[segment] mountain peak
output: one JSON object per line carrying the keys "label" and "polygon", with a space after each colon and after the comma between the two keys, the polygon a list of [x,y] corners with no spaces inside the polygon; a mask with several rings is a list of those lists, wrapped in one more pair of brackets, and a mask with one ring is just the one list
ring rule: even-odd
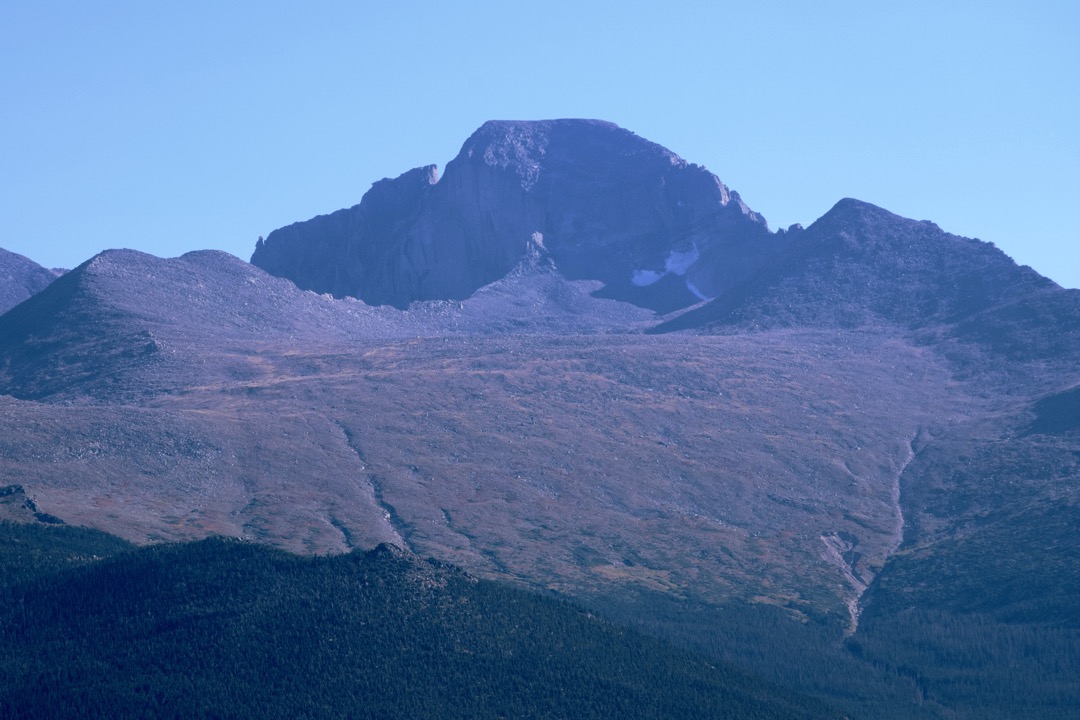
{"label": "mountain peak", "polygon": [[645,162],[684,167],[688,164],[672,152],[610,122],[585,119],[556,119],[533,121],[488,121],[466,141],[457,159],[480,160],[490,167],[515,172],[525,190],[533,190],[543,169],[561,168],[572,164],[591,169],[620,158],[633,158],[636,163]]}
{"label": "mountain peak", "polygon": [[[786,252],[747,284],[660,327],[661,332],[699,327],[820,325],[834,327],[872,326],[882,322],[922,333],[966,322],[982,314],[1057,287],[1027,267],[1021,267],[992,244],[947,233],[931,221],[910,220],[865,201],[845,197],[814,223],[794,236]],[[1013,338],[1020,348],[1034,340]],[[979,331],[965,330],[966,335],[977,336]]]}
{"label": "mountain peak", "polygon": [[896,229],[902,226],[908,227],[921,226],[930,231],[941,233],[941,228],[929,221],[917,221],[898,215],[872,203],[850,197],[842,199],[812,225],[820,229],[828,227],[829,231],[860,228],[878,228],[877,232],[886,227]]}
{"label": "mountain peak", "polygon": [[535,120],[488,120],[475,132],[474,136],[486,133],[495,134],[504,134],[508,131],[519,129],[527,130],[536,129],[549,129],[554,127],[573,128],[592,128],[625,133],[630,133],[613,122],[599,119],[579,118],[559,118],[557,119]]}
{"label": "mountain peak", "polygon": [[608,121],[593,119],[582,119],[565,118],[541,120],[488,120],[468,138],[462,148],[465,153],[472,147],[496,144],[513,145],[520,143],[533,143],[542,146],[554,138],[559,142],[594,140],[607,137],[620,141],[647,145],[672,157],[678,157],[664,148],[641,138],[634,133]]}
{"label": "mountain peak", "polygon": [[[661,312],[686,307],[716,294],[759,266],[779,246],[763,219],[709,171],[612,123],[598,120],[561,119],[533,121],[492,120],[470,135],[439,181],[432,165],[375,184],[357,206],[276,230],[256,249],[251,262],[304,288],[403,308],[417,300],[461,300],[512,271],[535,250],[538,236],[561,274],[571,280],[597,280],[604,284],[597,296],[626,301]],[[670,258],[695,258],[695,262],[670,267]],[[663,283],[642,283],[641,278],[668,279]]]}

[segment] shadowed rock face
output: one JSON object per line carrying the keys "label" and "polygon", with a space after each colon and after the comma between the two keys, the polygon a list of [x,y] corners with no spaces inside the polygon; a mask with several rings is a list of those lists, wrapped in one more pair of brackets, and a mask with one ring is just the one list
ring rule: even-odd
{"label": "shadowed rock face", "polygon": [[23,256],[0,248],[0,315],[33,295],[41,291],[55,280],[59,273],[45,268]]}
{"label": "shadowed rock face", "polygon": [[433,166],[412,170],[395,179],[377,182],[357,206],[274,231],[254,252],[252,263],[305,289],[359,298],[368,303],[405,307],[414,300],[464,299],[481,287],[504,276],[530,253],[548,254],[567,279],[601,280],[605,285],[598,295],[664,311],[684,307],[716,295],[750,274],[785,243],[782,235],[771,235],[764,220],[707,170],[612,124],[584,119],[529,122],[488,122],[469,138],[440,181]]}

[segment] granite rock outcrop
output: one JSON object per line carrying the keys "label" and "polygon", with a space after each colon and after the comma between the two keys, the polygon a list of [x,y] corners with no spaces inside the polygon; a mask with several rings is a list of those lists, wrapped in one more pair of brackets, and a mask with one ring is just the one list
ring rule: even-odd
{"label": "granite rock outcrop", "polygon": [[663,312],[686,307],[715,296],[749,276],[786,243],[785,233],[771,234],[764,219],[707,169],[687,162],[670,151],[611,123],[589,120],[554,120],[529,122],[490,121],[470,137],[440,179],[434,166],[414,169],[393,180],[380,181],[353,207],[276,230],[257,246],[251,262],[273,274],[293,280],[300,288],[404,308],[415,300],[464,299],[483,286],[503,277],[532,252],[544,252],[567,279],[603,281],[597,296],[626,301]]}

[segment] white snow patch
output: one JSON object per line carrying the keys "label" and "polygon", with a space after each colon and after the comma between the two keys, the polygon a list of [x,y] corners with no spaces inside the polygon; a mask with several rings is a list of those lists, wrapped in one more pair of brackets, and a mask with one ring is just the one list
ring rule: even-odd
{"label": "white snow patch", "polygon": [[678,252],[673,250],[665,262],[665,272],[681,276],[685,275],[688,270],[701,257],[695,243],[690,250],[686,252]]}
{"label": "white snow patch", "polygon": [[712,299],[705,295],[688,279],[684,281],[688,290],[700,300],[704,301]]}
{"label": "white snow patch", "polygon": [[648,270],[635,270],[631,279],[631,281],[635,286],[644,287],[654,284],[662,278],[663,274]]}
{"label": "white snow patch", "polygon": [[[690,268],[699,260],[700,254],[695,243],[688,252],[671,251],[665,262],[664,272],[659,272],[648,270],[634,270],[631,281],[635,286],[644,287],[654,284],[670,273],[683,278]],[[687,280],[686,284],[688,289],[701,300],[709,299]]]}

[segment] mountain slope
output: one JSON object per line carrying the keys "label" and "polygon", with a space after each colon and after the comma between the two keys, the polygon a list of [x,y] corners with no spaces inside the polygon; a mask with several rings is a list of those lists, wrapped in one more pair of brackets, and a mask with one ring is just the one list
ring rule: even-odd
{"label": "mountain slope", "polygon": [[23,256],[0,248],[0,315],[42,290],[55,280],[59,273],[43,267]]}
{"label": "mountain slope", "polygon": [[[361,304],[342,307],[264,273],[225,253],[201,250],[168,261],[131,250],[113,250],[98,255],[67,274],[28,303],[0,317],[0,380],[6,393],[26,400],[66,394],[70,391],[116,400],[129,394],[158,394],[197,381],[192,359],[203,347],[227,357],[234,343],[264,343],[280,350],[306,342],[339,340],[346,337],[381,336],[403,332]],[[223,369],[227,376],[243,375],[243,360],[238,367]]]}
{"label": "mountain slope", "polygon": [[[109,253],[81,267],[0,321],[5,413],[2,469],[31,489],[43,511],[138,540],[198,537],[207,533],[253,536],[294,550],[323,551],[395,541],[476,571],[579,592],[642,586],[711,599],[765,597],[800,614],[843,614],[897,542],[895,480],[912,436],[962,397],[939,391],[946,369],[913,347],[872,331],[843,337],[786,331],[746,338],[652,337],[627,331],[641,320],[626,303],[597,299],[550,268],[534,264],[457,304],[416,305],[406,313],[317,297],[225,255],[197,254],[169,261],[132,253]],[[839,536],[859,538],[859,559],[847,563],[828,549]]]}
{"label": "mountain slope", "polygon": [[1055,390],[1064,378],[1076,377],[1075,357],[1080,356],[1080,291],[1063,289],[1027,266],[1020,266],[991,244],[946,233],[931,222],[905,219],[869,204],[850,199],[842,201],[805,231],[795,233],[788,248],[749,280],[702,305],[649,329],[656,333],[686,331],[727,334],[777,327],[888,328],[948,359],[958,376],[983,378],[999,391],[1036,394]]}
{"label": "mountain slope", "polygon": [[1080,474],[1080,434],[1076,433],[1077,416],[1067,393],[1048,396],[1035,404],[1036,421],[1026,412],[985,419],[959,433],[942,436],[924,446],[904,473],[902,504],[906,523],[904,543],[886,564],[864,597],[862,619],[853,643],[862,658],[916,679],[923,697],[953,708],[965,708],[969,717],[1006,719],[1016,717],[1070,718],[1080,706],[1080,688],[1074,680],[1080,673],[1080,542],[1080,495],[1075,480]]}
{"label": "mountain slope", "polygon": [[659,328],[665,330],[732,326],[823,325],[852,328],[876,321],[887,321],[899,327],[915,329],[931,325],[954,323],[978,312],[1057,286],[1027,267],[1020,267],[990,244],[948,234],[930,222],[908,220],[861,201],[847,199],[840,202],[807,229],[797,233],[787,253],[776,258],[751,281]]}

